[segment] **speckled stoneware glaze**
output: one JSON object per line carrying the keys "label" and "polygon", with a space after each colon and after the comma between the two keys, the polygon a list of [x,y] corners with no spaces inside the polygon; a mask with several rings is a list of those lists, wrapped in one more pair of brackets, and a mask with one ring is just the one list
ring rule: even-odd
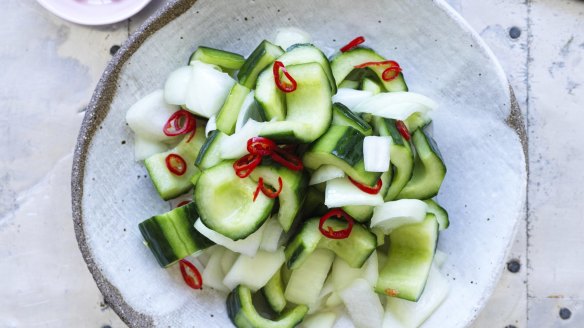
{"label": "speckled stoneware glaze", "polygon": [[[524,125],[503,71],[491,52],[465,22],[442,1],[414,0],[355,1],[347,0],[314,1],[310,0],[282,1],[179,0],[168,4],[142,26],[123,46],[108,66],[96,90],[84,120],[76,149],[72,187],[75,232],[85,260],[107,302],[130,327],[226,327],[230,325],[222,296],[208,288],[197,293],[185,287],[177,268],[161,269],[143,243],[137,224],[144,219],[169,210],[169,204],[160,200],[150,182],[142,165],[134,161],[132,135],[124,120],[126,110],[137,100],[163,85],[166,75],[184,63],[198,44],[220,48],[248,55],[256,44],[264,38],[272,38],[276,27],[297,26],[311,32],[316,44],[330,54],[355,36],[364,34],[368,44],[387,57],[400,62],[411,90],[434,98],[441,106],[434,113],[434,134],[449,170],[438,198],[450,213],[452,225],[440,235],[439,248],[449,255],[443,270],[451,282],[451,291],[445,303],[426,323],[424,327],[464,327],[471,323],[490,295],[499,277],[517,222],[525,217],[526,179]],[[335,326],[352,326],[344,317]]]}

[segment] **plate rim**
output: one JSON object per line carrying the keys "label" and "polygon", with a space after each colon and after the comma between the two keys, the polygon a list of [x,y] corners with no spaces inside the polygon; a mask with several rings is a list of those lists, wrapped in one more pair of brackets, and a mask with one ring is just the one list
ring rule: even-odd
{"label": "plate rim", "polygon": [[[109,112],[112,100],[117,88],[117,83],[122,67],[148,38],[177,17],[182,15],[198,1],[196,0],[172,0],[163,5],[136,30],[122,45],[108,64],[95,89],[85,113],[81,126],[74,153],[71,181],[72,199],[72,210],[75,236],[83,258],[87,266],[106,302],[128,327],[150,327],[154,326],[153,318],[134,309],[125,301],[120,292],[103,274],[95,262],[87,243],[84,229],[83,208],[83,183],[88,152],[91,142],[100,124]],[[501,65],[490,48],[475,30],[444,0],[432,0],[433,4],[443,11],[464,30],[469,33],[471,37],[487,55],[494,64],[502,85],[508,87],[509,103],[510,110],[505,122],[517,135],[522,147],[526,172],[528,173],[527,135],[523,116],[513,90]],[[486,290],[488,291],[480,301],[468,324],[469,325],[476,319],[495,289],[496,284],[502,275],[502,269],[489,280]],[[526,216],[525,199],[522,210],[515,220],[512,236],[516,235],[520,220]],[[510,238],[506,247],[505,257],[509,254],[514,238]],[[527,177],[522,188],[526,196],[527,182]]]}

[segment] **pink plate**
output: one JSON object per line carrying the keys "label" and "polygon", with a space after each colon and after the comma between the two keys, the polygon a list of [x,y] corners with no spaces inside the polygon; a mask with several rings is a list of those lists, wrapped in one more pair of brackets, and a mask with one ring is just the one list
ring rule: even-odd
{"label": "pink plate", "polygon": [[86,25],[104,25],[119,22],[132,16],[145,7],[152,0],[37,0],[42,6],[56,15],[66,20],[76,23]]}

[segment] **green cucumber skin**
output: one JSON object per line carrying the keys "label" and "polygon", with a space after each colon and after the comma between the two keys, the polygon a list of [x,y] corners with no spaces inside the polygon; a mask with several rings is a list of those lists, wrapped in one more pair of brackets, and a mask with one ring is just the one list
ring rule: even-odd
{"label": "green cucumber skin", "polygon": [[412,141],[416,149],[417,157],[414,165],[413,174],[410,180],[395,198],[399,199],[429,199],[437,195],[447,171],[446,167],[434,141],[426,135],[423,129],[418,129],[412,136]]}
{"label": "green cucumber skin", "polygon": [[262,289],[262,293],[263,293],[265,297],[267,302],[271,308],[273,310],[277,313],[279,313],[283,310],[287,303],[284,294],[284,290],[285,290],[282,278],[281,270],[278,270],[274,275]]}
{"label": "green cucumber skin", "polygon": [[195,161],[195,165],[199,167],[202,171],[218,164],[221,162],[220,153],[220,148],[221,140],[227,136],[227,135],[222,132],[218,130],[213,130],[210,134],[201,148],[197,157]]}
{"label": "green cucumber skin", "polygon": [[257,78],[261,71],[276,60],[276,58],[283,54],[284,52],[280,47],[273,44],[266,40],[263,40],[250,55],[246,60],[240,69],[237,76],[240,84],[244,85],[250,89],[253,89],[256,83]]}
{"label": "green cucumber skin", "polygon": [[333,125],[350,126],[354,128],[366,136],[372,135],[373,131],[372,127],[359,116],[352,112],[351,110],[341,103],[333,103],[333,118],[332,123]]}
{"label": "green cucumber skin", "polygon": [[[337,91],[337,85],[329,61],[321,50],[312,44],[306,43],[301,44],[296,44],[289,47],[284,54],[280,56],[277,60],[280,61],[287,66],[292,65],[305,64],[311,62],[315,62],[319,64],[325,73],[329,82],[331,89],[331,93],[334,95]],[[300,52],[305,52],[305,56],[299,56],[296,54]]]}
{"label": "green cucumber skin", "polygon": [[[344,81],[350,73],[354,71],[354,67],[365,62],[370,62],[385,61],[384,57],[379,55],[372,49],[364,47],[357,47],[353,49],[339,54],[331,58],[331,67],[337,86]],[[408,88],[402,73],[401,73],[394,79],[390,81],[382,81],[382,73],[386,67],[378,66],[373,66],[366,69],[375,73],[386,90],[390,92],[401,91],[408,91]]]}
{"label": "green cucumber skin", "polygon": [[213,48],[203,46],[199,46],[199,48],[190,56],[189,61],[189,66],[193,61],[198,60],[205,63],[219,66],[223,69],[230,70],[237,70],[241,68],[245,61],[245,59],[242,55],[235,53]]}
{"label": "green cucumber skin", "polygon": [[262,317],[257,311],[253,305],[251,291],[246,287],[240,285],[233,290],[228,296],[226,302],[228,315],[233,324],[239,328],[293,328],[300,324],[308,311],[307,305],[297,305],[289,310],[278,316],[276,319],[272,320]]}
{"label": "green cucumber skin", "polygon": [[424,201],[428,206],[428,213],[431,213],[435,215],[439,225],[439,229],[440,231],[444,230],[448,228],[450,224],[448,212],[440,205],[434,200],[432,199],[428,199]]}
{"label": "green cucumber skin", "polygon": [[238,83],[236,83],[232,88],[225,102],[217,115],[216,123],[217,125],[217,129],[228,135],[232,135],[235,131],[236,122],[240,111],[245,99],[251,90],[248,88]]}
{"label": "green cucumber skin", "polygon": [[274,120],[281,121],[285,120],[286,114],[286,106],[285,95],[276,87],[272,67],[268,66],[258,76],[254,98],[259,105],[260,111],[265,121],[270,121]]}
{"label": "green cucumber skin", "polygon": [[[139,224],[139,228],[145,241],[161,267],[166,267],[187,256],[195,252],[206,248],[214,244],[195,229],[194,224],[198,217],[195,204],[191,203],[161,215],[155,216],[146,220]],[[176,234],[178,238],[182,240],[184,246],[189,247],[186,252],[173,248],[161,225],[159,220],[168,220],[175,230],[173,234]]]}
{"label": "green cucumber skin", "polygon": [[390,235],[390,241],[391,245],[385,265],[380,271],[378,280],[375,289],[377,293],[384,294],[389,294],[388,291],[393,291],[397,292],[396,297],[416,302],[422,293],[430,270],[435,252],[439,234],[438,229],[438,223],[434,215],[429,212],[423,222],[403,226],[393,231]]}

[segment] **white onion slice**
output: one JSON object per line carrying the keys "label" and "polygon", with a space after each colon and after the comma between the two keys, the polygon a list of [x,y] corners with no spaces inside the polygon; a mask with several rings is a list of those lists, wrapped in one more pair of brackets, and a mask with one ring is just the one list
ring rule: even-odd
{"label": "white onion slice", "polygon": [[362,103],[366,100],[373,97],[373,93],[369,91],[350,89],[352,88],[339,88],[336,93],[332,98],[333,103],[337,102],[341,103],[347,107],[352,110]]}
{"label": "white onion slice", "polygon": [[390,164],[390,154],[391,138],[382,136],[365,136],[363,143],[363,147],[364,165],[365,171],[372,172],[385,172],[389,170]]}
{"label": "white onion slice", "polygon": [[224,292],[229,292],[230,290],[223,284],[223,280],[225,276],[225,271],[224,273],[221,267],[221,261],[226,249],[220,246],[214,246],[214,250],[211,255],[204,270],[201,275],[202,275],[203,282],[204,286],[208,286],[216,290]]}
{"label": "white onion slice", "polygon": [[275,252],[258,251],[254,257],[250,257],[245,255],[240,255],[224,278],[223,283],[226,287],[232,290],[240,284],[247,286],[254,292],[265,286],[270,279],[281,267],[285,260],[284,249],[280,248]]}
{"label": "white onion slice", "polygon": [[278,249],[281,237],[283,233],[283,229],[280,223],[274,218],[271,218],[267,221],[260,245],[260,249],[266,251],[270,252],[274,252]]}
{"label": "white onion slice", "polygon": [[211,132],[215,130],[217,130],[216,119],[216,115],[214,115],[210,117],[206,125],[205,130],[205,134],[207,138]]}
{"label": "white onion slice", "polygon": [[170,137],[164,134],[163,129],[168,120],[175,112],[179,110],[179,106],[169,105],[164,101],[163,90],[156,90],[138,101],[129,108],[126,114],[126,121],[135,134],[143,138],[153,141],[169,141],[177,137]]}
{"label": "white onion slice", "polygon": [[261,132],[263,124],[254,120],[249,119],[242,129],[224,139],[220,145],[221,149],[221,158],[226,159],[236,159],[241,157],[248,153],[247,150],[247,143],[248,139],[258,136]]}
{"label": "white onion slice", "polygon": [[261,116],[259,112],[259,109],[254,96],[255,92],[252,90],[246,97],[238,114],[235,127],[235,131],[237,132],[242,129],[245,124],[246,124],[248,120],[253,119],[251,120],[261,121]]}
{"label": "white onion slice", "polygon": [[350,205],[364,205],[375,206],[383,204],[383,197],[379,194],[369,194],[362,191],[357,187],[347,178],[339,178],[327,181],[325,193],[325,205],[330,208],[340,207]]}
{"label": "white onion slice", "polygon": [[313,185],[328,181],[336,178],[340,178],[345,177],[344,171],[337,167],[333,165],[322,165],[312,174],[308,185]]}
{"label": "white onion slice", "polygon": [[386,234],[403,225],[418,223],[423,221],[426,215],[427,209],[427,204],[421,200],[415,199],[402,199],[400,200],[387,202],[379,206],[375,207],[371,222],[371,228],[377,227],[383,230]]}
{"label": "white onion slice", "polygon": [[155,141],[151,141],[140,136],[136,135],[134,139],[134,153],[136,161],[141,161],[153,155],[166,151],[169,147],[165,144],[161,142]]}
{"label": "white onion slice", "polygon": [[235,241],[205,226],[199,218],[195,223],[195,229],[197,230],[206,237],[217,244],[223,246],[231,251],[247,255],[248,256],[255,256],[258,250],[262,237],[263,231],[265,227],[265,223],[255,232],[244,239]]}
{"label": "white onion slice", "polygon": [[331,328],[333,327],[337,317],[335,313],[327,311],[328,312],[319,312],[306,317],[302,322],[301,327],[306,328]]}
{"label": "white onion slice", "polygon": [[193,113],[202,117],[209,118],[220,110],[231,89],[235,82],[227,73],[223,73],[215,69],[213,65],[209,65],[195,60],[192,64],[192,76],[188,86],[185,104],[187,109]]}
{"label": "white onion slice", "polygon": [[383,319],[384,311],[379,298],[371,285],[364,279],[359,278],[341,292],[340,295],[355,326],[362,328],[377,328],[381,327]]}
{"label": "white onion slice", "polygon": [[399,120],[404,120],[406,119],[415,112],[426,114],[430,111],[436,109],[437,105],[434,101],[427,97],[413,92],[392,92],[388,93],[381,93],[367,99],[351,110],[357,113],[369,113],[377,116]]}
{"label": "white onion slice", "polygon": [[166,103],[176,105],[184,105],[186,102],[187,89],[192,77],[192,66],[184,66],[172,72],[168,77],[165,83],[164,88],[164,98]]}
{"label": "white onion slice", "polygon": [[274,43],[279,46],[284,50],[285,50],[292,45],[297,44],[308,43],[312,43],[312,37],[308,33],[303,30],[297,28],[291,27],[281,28],[277,30],[275,38]]}

